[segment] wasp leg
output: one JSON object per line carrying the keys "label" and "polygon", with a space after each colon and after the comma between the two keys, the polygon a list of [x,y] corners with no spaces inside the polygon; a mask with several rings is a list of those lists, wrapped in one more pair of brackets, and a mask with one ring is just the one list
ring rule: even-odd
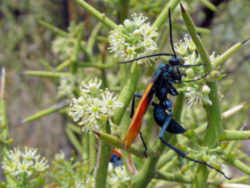
{"label": "wasp leg", "polygon": [[142,94],[137,93],[135,94],[134,94],[131,105],[131,109],[130,118],[132,118],[134,114],[135,98],[138,97],[136,98],[141,98],[142,96]]}
{"label": "wasp leg", "polygon": [[165,145],[167,146],[174,151],[181,157],[193,162],[201,164],[206,166],[217,171],[219,173],[223,175],[226,179],[230,180],[231,178],[229,177],[222,171],[207,163],[207,162],[194,159],[191,158],[186,155],[185,152],[184,152],[180,150],[168,143],[161,137],[160,138],[161,142]]}
{"label": "wasp leg", "polygon": [[144,154],[146,158],[147,156],[147,146],[145,141],[142,135],[142,134],[141,130],[139,134],[143,144],[144,148]]}

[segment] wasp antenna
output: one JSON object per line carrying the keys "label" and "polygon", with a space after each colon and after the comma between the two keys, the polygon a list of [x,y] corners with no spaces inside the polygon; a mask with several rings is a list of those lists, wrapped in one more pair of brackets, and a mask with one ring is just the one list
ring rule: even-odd
{"label": "wasp antenna", "polygon": [[176,53],[174,47],[173,41],[172,28],[172,21],[171,12],[171,8],[169,8],[169,13],[168,11],[169,15],[169,25],[170,39],[171,47],[175,57],[176,57]]}
{"label": "wasp antenna", "polygon": [[157,53],[159,54],[155,54],[144,56],[130,60],[117,63],[120,64],[124,64],[131,63],[135,61],[137,61],[143,59],[150,58],[150,57],[165,56],[176,56],[176,55],[168,53]]}

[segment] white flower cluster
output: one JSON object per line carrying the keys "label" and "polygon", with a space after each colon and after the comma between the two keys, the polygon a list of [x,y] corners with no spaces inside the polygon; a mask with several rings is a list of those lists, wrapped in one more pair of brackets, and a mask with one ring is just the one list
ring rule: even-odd
{"label": "white flower cluster", "polygon": [[105,90],[101,89],[100,88],[102,81],[97,79],[93,79],[86,82],[82,82],[80,88],[81,94],[79,98],[73,98],[71,103],[70,105],[69,114],[73,119],[76,123],[77,121],[79,125],[84,125],[83,129],[99,129],[101,124],[106,123],[107,120],[110,120],[111,116],[113,116],[114,110],[117,108],[122,107],[122,105],[117,99],[117,95],[116,97],[113,93],[106,89]]}
{"label": "white flower cluster", "polygon": [[151,54],[156,50],[157,50],[157,45],[155,41],[158,35],[155,28],[150,25],[150,24],[146,22],[147,18],[140,14],[139,15],[135,14],[132,15],[132,20],[126,19],[123,24],[124,25],[120,25],[113,30],[111,32],[109,36],[110,48],[109,48],[112,53],[117,57],[123,60],[129,60],[134,58],[143,56]]}
{"label": "white flower cluster", "polygon": [[187,103],[190,107],[191,106],[194,104],[201,104],[203,101],[206,104],[212,105],[212,101],[209,98],[210,89],[207,85],[203,85],[201,90],[200,85],[194,84],[190,85],[185,88],[185,96],[187,99]]}
{"label": "white flower cluster", "polygon": [[25,175],[29,177],[35,174],[43,172],[49,167],[48,164],[47,160],[39,155],[37,149],[30,148],[26,147],[24,151],[18,150],[20,149],[14,148],[13,150],[7,151],[3,159],[2,166],[3,170],[8,174],[14,177],[19,177],[17,176]]}
{"label": "white flower cluster", "polygon": [[[189,82],[184,84],[185,86],[184,88],[180,88],[179,90],[184,92],[187,100],[187,102],[191,107],[193,104],[197,104],[203,102],[206,104],[212,105],[212,103],[210,99],[209,98],[210,88],[205,84],[206,83],[201,81],[197,82],[193,81],[195,82]],[[200,56],[197,52],[196,47],[194,43],[191,38],[187,35],[185,35],[183,40],[182,40],[175,45],[177,53],[179,53],[183,58],[185,63],[183,64],[193,65],[197,64],[201,64],[201,61]],[[204,68],[203,66],[195,66],[187,69],[185,69],[186,77],[184,80],[195,80],[200,78],[205,75]],[[213,53],[212,56],[214,55]]]}
{"label": "white flower cluster", "polygon": [[65,76],[67,77],[62,77],[60,80],[59,86],[58,86],[57,90],[58,90],[57,94],[58,98],[65,97],[70,97],[70,99],[73,95],[73,91],[75,82],[75,80],[73,76]]}
{"label": "white flower cluster", "polygon": [[126,171],[124,166],[118,166],[114,167],[113,165],[109,163],[109,174],[108,183],[111,185],[116,185],[118,183],[123,185],[123,186],[127,185],[128,186],[127,184],[130,179],[129,176]]}
{"label": "white flower cluster", "polygon": [[52,49],[53,53],[57,54],[58,55],[60,60],[64,60],[72,56],[72,55],[74,51],[74,47],[77,41],[76,40],[76,39],[69,37],[58,37],[53,41],[52,45]]}
{"label": "white flower cluster", "polygon": [[[75,48],[77,46],[78,42],[78,37],[79,32],[83,26],[84,25],[80,24],[76,25],[74,22],[68,27],[68,31],[66,36],[58,36],[52,43],[52,52],[58,55],[60,60],[65,60],[69,58],[74,54]],[[84,41],[82,41],[81,44],[82,47],[84,45]]]}

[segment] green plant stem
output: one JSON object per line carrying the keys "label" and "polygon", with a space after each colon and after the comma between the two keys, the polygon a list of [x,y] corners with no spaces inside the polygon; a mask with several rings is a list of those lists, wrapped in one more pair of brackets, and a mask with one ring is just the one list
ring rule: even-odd
{"label": "green plant stem", "polygon": [[83,35],[83,27],[80,27],[80,28],[77,33],[77,41],[74,47],[73,56],[73,60],[72,58],[73,63],[71,65],[71,72],[74,76],[77,72],[78,68],[77,62],[78,64],[78,56],[81,48],[81,44]]}
{"label": "green plant stem", "polygon": [[204,66],[206,72],[210,72],[212,68],[210,59],[208,54],[205,48],[200,39],[197,35],[196,27],[195,26],[190,15],[188,13],[184,8],[180,2],[181,8],[182,16],[185,24],[193,41],[194,42],[199,53],[201,57],[203,64],[205,64],[205,68]]}
{"label": "green plant stem", "polygon": [[68,34],[66,34],[68,33],[58,28],[53,25],[46,22],[42,20],[38,20],[38,23],[45,27],[46,28],[52,31],[58,35],[63,37],[67,37]]}
{"label": "green plant stem", "polygon": [[76,1],[78,4],[92,15],[95,17],[106,26],[111,29],[113,29],[118,26],[103,13],[100,12],[93,7],[85,1],[83,0],[76,0]]}
{"label": "green plant stem", "polygon": [[[212,32],[208,29],[200,27],[196,27],[196,31],[199,33],[203,34],[207,34],[206,35],[211,33]],[[173,24],[173,29],[175,29],[183,31],[187,31],[187,28],[185,26],[177,24]]]}
{"label": "green plant stem", "polygon": [[82,148],[78,140],[74,134],[73,133],[71,129],[69,128],[67,128],[66,131],[66,133],[71,143],[80,154],[82,154],[83,153]]}
{"label": "green plant stem", "polygon": [[180,93],[177,97],[175,105],[173,112],[173,116],[176,121],[179,122],[181,118],[182,111],[184,103],[184,94],[182,93]]}
{"label": "green plant stem", "polygon": [[177,163],[176,162],[178,161],[178,157],[176,156],[175,156],[171,158],[167,161],[167,163],[162,164],[162,166],[159,165],[159,161],[157,164],[157,169],[159,169],[163,172],[168,172],[168,170],[172,168],[173,166],[174,168]]}
{"label": "green plant stem", "polygon": [[64,101],[49,108],[44,110],[42,110],[26,118],[21,121],[24,125],[24,123],[28,123],[30,122],[41,118],[45,116],[49,115],[58,111],[66,107],[69,103],[68,101]]}
{"label": "green plant stem", "polygon": [[94,31],[92,31],[87,43],[87,50],[86,50],[88,53],[89,54],[92,56],[93,54],[93,49],[98,33],[100,30],[102,25],[100,24],[102,23],[98,23],[93,30]]}
{"label": "green plant stem", "polygon": [[[102,132],[93,131],[98,137],[101,140],[106,143],[115,147],[116,148],[126,149],[125,146],[121,140],[121,139],[116,138],[116,137],[106,133]],[[139,149],[141,150],[134,148],[136,147],[131,146],[128,150],[127,148],[127,152],[133,153],[135,155],[139,157],[144,157],[144,149]],[[150,150],[148,152],[148,156],[155,156],[159,157],[159,155]]]}
{"label": "green plant stem", "polygon": [[7,140],[8,136],[8,123],[6,107],[5,98],[5,91],[6,77],[6,73],[4,68],[2,68],[0,82],[0,136],[1,140],[5,142]]}
{"label": "green plant stem", "polygon": [[213,11],[216,11],[217,10],[216,6],[209,1],[207,0],[200,0],[206,7]]}
{"label": "green plant stem", "polygon": [[[98,153],[98,157],[96,166],[95,171],[95,188],[102,188],[106,187],[107,174],[108,170],[108,164],[110,159],[111,153],[111,146],[108,144],[102,141],[101,142],[99,145]],[[104,131],[109,134],[110,134],[111,131],[110,126],[107,122],[107,124],[104,128]]]}
{"label": "green plant stem", "polygon": [[237,153],[238,154],[240,159],[245,160],[250,163],[250,156],[242,151],[240,150],[238,150]]}
{"label": "green plant stem", "polygon": [[56,67],[56,71],[59,72],[63,70],[65,68],[69,66],[73,63],[74,63],[74,57],[71,57],[69,58],[60,64]]}
{"label": "green plant stem", "polygon": [[40,71],[26,71],[22,74],[30,76],[42,77],[47,78],[58,78],[60,79],[62,77],[71,76],[71,73],[60,73],[56,72]]}
{"label": "green plant stem", "polygon": [[127,18],[129,9],[129,4],[130,0],[119,0],[119,4],[118,2],[119,7],[119,11],[118,11],[120,15],[120,23],[121,23]]}
{"label": "green plant stem", "polygon": [[250,167],[242,162],[241,160],[235,159],[229,155],[223,159],[225,160],[225,161],[238,169],[243,172],[247,174],[248,175],[250,175]]}
{"label": "green plant stem", "polygon": [[118,101],[122,103],[123,104],[122,108],[118,108],[115,112],[113,117],[113,121],[115,124],[119,124],[124,113],[136,90],[139,77],[141,71],[141,67],[135,63],[131,65],[131,72],[128,79],[119,96]]}
{"label": "green plant stem", "polygon": [[112,62],[107,64],[99,63],[87,63],[81,62],[80,66],[83,67],[91,67],[95,68],[104,69],[114,67],[114,65],[117,63]]}
{"label": "green plant stem", "polygon": [[242,103],[242,104],[237,105],[226,111],[222,113],[222,119],[225,120],[231,117],[241,111],[245,109],[246,108],[248,108],[246,103]]}
{"label": "green plant stem", "polygon": [[[144,164],[143,167],[137,175],[133,177],[132,182],[134,188],[143,188],[147,187],[147,186],[150,182],[154,176],[155,174],[156,165],[159,159],[158,155],[153,157],[147,158],[147,159]],[[166,146],[162,144],[158,138],[157,141],[155,145],[155,152],[156,150],[159,154],[160,155],[163,151],[165,147]]]}
{"label": "green plant stem", "polygon": [[[219,134],[220,134],[222,130],[222,126],[221,113],[219,103],[216,83],[210,82],[207,83],[211,90],[209,96],[210,100],[212,101],[212,105],[204,105],[207,114],[208,126],[205,138],[203,142],[203,143],[209,147],[216,147],[217,144],[219,139]],[[205,65],[204,70],[205,68],[205,72],[210,72],[212,69],[211,62],[208,54],[199,37],[197,36],[195,27],[190,15],[188,14],[182,5],[183,4],[179,4],[181,5],[182,16],[186,26],[189,32],[191,37],[195,44],[202,60],[202,61]],[[199,165],[194,182],[193,187],[197,187],[203,188],[207,187],[206,182],[207,182],[208,172],[206,167],[201,165]]]}
{"label": "green plant stem", "polygon": [[235,178],[231,180],[227,180],[226,182],[235,183],[244,183],[244,182],[248,183],[249,181],[249,176],[241,176],[236,178]]}
{"label": "green plant stem", "polygon": [[220,141],[233,140],[249,140],[250,138],[250,131],[246,131],[230,130],[223,130],[225,131],[221,134],[220,135],[219,137]]}
{"label": "green plant stem", "polygon": [[235,53],[243,46],[249,41],[247,40],[243,40],[245,41],[239,42],[235,44],[230,48],[222,54],[220,56],[216,57],[214,61],[212,62],[213,66],[215,66],[216,67],[221,65],[222,64],[228,59]]}
{"label": "green plant stem", "polygon": [[168,14],[170,7],[172,11],[173,11],[180,1],[181,0],[170,0],[165,6],[159,15],[156,19],[154,23],[153,22],[153,27],[158,28],[156,29],[160,29],[163,24],[167,21],[168,17]]}
{"label": "green plant stem", "polygon": [[95,167],[96,163],[96,156],[97,158],[96,151],[96,139],[95,135],[91,134],[89,134],[89,144],[90,148],[89,152],[89,156],[88,160],[89,160],[90,169],[93,169]]}
{"label": "green plant stem", "polygon": [[157,171],[155,176],[154,178],[168,181],[172,182],[185,183],[191,184],[193,180],[191,177],[183,176],[183,174],[165,173],[167,172],[165,172]]}
{"label": "green plant stem", "polygon": [[82,132],[82,131],[80,127],[71,123],[67,123],[69,124],[67,125],[69,129],[70,129],[76,133],[79,134],[83,133]]}

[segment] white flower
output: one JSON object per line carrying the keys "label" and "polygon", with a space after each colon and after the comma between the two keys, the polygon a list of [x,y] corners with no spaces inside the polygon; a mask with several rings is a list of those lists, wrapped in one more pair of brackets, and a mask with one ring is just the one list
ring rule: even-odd
{"label": "white flower", "polygon": [[156,50],[157,50],[157,45],[155,41],[158,35],[155,28],[150,25],[150,24],[146,22],[147,18],[140,14],[133,14],[132,16],[132,20],[126,19],[123,24],[124,25],[120,25],[110,32],[109,39],[109,41],[111,45],[109,49],[114,55],[115,56],[123,60],[129,60],[134,58],[143,56],[151,54]]}
{"label": "white flower", "polygon": [[56,162],[57,161],[64,160],[65,159],[65,155],[63,151],[61,151],[61,152],[56,154],[55,157]]}
{"label": "white flower", "polygon": [[71,97],[73,96],[73,92],[74,86],[75,81],[73,76],[65,76],[67,77],[63,77],[60,79],[60,83],[59,83],[57,96],[59,97],[63,97],[66,96]]}
{"label": "white flower", "polygon": [[83,93],[95,93],[99,90],[102,83],[102,81],[96,78],[94,79],[92,79],[87,82],[81,82],[80,91]]}
{"label": "white flower", "polygon": [[206,85],[202,86],[201,90],[200,88],[201,86],[193,84],[185,88],[185,96],[187,100],[187,104],[190,106],[194,105],[195,104],[201,104],[201,102],[203,102],[207,104],[212,105],[212,101],[209,98],[210,88]]}
{"label": "white flower", "polygon": [[69,37],[58,37],[53,41],[52,46],[52,50],[55,54],[59,55],[59,59],[62,60],[64,60],[70,57],[71,57],[74,52],[74,47],[77,41],[76,40],[76,39]]}
{"label": "white flower", "polygon": [[190,51],[192,52],[196,50],[196,47],[194,43],[190,37],[186,34],[184,37],[184,40],[182,40],[179,42],[175,44],[175,50],[180,54],[183,56],[187,55]]}
{"label": "white flower", "polygon": [[110,177],[108,178],[108,182],[110,185],[114,185],[120,183],[118,184],[124,183],[130,179],[124,167],[125,166],[117,166],[115,167],[111,164],[109,164],[109,173]]}
{"label": "white flower", "polygon": [[108,115],[108,116],[112,116],[114,111],[116,108],[120,108],[122,107],[122,103],[118,101],[117,96],[114,95],[114,94],[107,90],[105,90],[101,95],[101,100],[103,105],[102,106],[102,112]]}
{"label": "white flower", "polygon": [[90,80],[87,82],[83,82],[82,81],[80,91],[81,89],[81,96],[78,98],[73,98],[71,103],[70,106],[68,114],[72,117],[74,121],[78,123],[79,125],[83,125],[83,129],[84,131],[90,129],[99,129],[102,124],[106,124],[108,119],[109,123],[110,121],[115,109],[120,107],[123,105],[119,102],[118,101],[117,96],[108,90],[104,90],[100,89],[101,83],[101,81],[97,79],[93,79],[95,80]]}
{"label": "white flower", "polygon": [[43,172],[49,167],[46,159],[42,157],[37,153],[37,149],[29,148],[26,147],[24,151],[18,150],[20,149],[14,148],[13,150],[7,151],[3,159],[2,166],[2,167],[4,171],[12,176],[16,177],[22,174],[26,174],[29,177],[40,172]]}

